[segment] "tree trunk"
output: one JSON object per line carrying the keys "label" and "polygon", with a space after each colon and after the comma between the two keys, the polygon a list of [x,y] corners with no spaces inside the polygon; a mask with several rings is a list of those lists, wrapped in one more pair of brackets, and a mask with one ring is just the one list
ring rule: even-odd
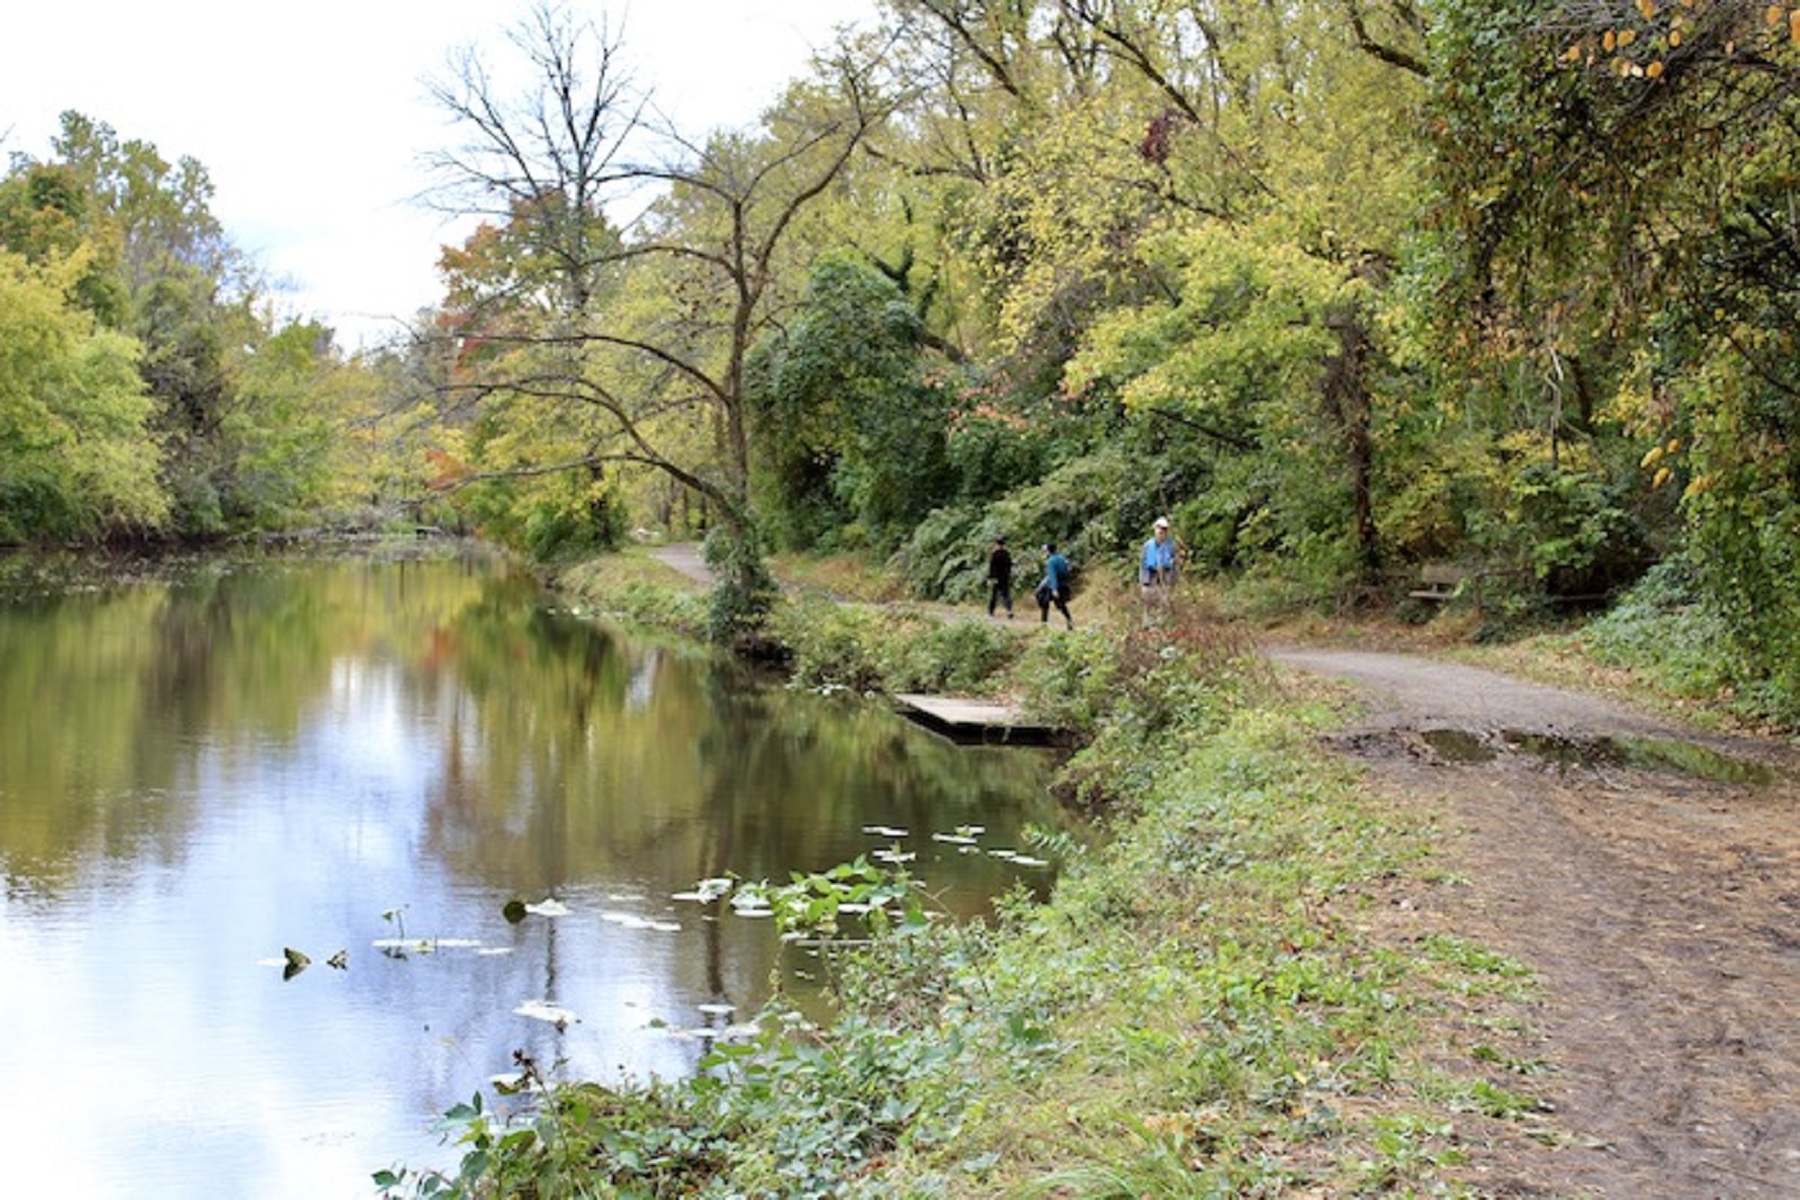
{"label": "tree trunk", "polygon": [[1343,437],[1353,497],[1353,526],[1359,575],[1363,582],[1373,582],[1380,569],[1380,551],[1373,513],[1372,484],[1374,457],[1372,426],[1372,404],[1363,375],[1362,363],[1369,346],[1368,334],[1358,312],[1348,309],[1329,321],[1340,342],[1338,351],[1327,361],[1322,389],[1327,413]]}

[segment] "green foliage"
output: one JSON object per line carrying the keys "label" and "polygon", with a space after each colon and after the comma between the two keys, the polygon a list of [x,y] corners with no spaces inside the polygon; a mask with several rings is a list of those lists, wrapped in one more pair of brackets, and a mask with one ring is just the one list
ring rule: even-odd
{"label": "green foliage", "polygon": [[346,432],[363,413],[367,389],[360,373],[343,363],[333,347],[331,331],[318,323],[293,323],[278,331],[245,354],[235,373],[232,400],[219,418],[216,441],[226,518],[231,528],[281,528],[301,524],[336,505],[343,506],[352,476],[361,465],[354,456],[357,443]]}
{"label": "green foliage", "polygon": [[943,394],[919,379],[919,319],[895,282],[847,255],[829,255],[815,266],[798,317],[776,338],[758,349],[750,407],[757,431],[756,454],[762,483],[759,492],[786,545],[803,548],[823,545],[835,527],[855,520],[878,546],[890,545],[948,489],[950,473],[945,451],[946,404]]}
{"label": "green foliage", "polygon": [[611,478],[598,471],[572,471],[534,479],[498,479],[469,487],[463,504],[488,538],[526,551],[538,562],[550,562],[611,550],[621,542],[625,517]]}
{"label": "green foliage", "polygon": [[1616,586],[1634,579],[1649,558],[1645,535],[1624,506],[1630,501],[1625,489],[1596,472],[1557,469],[1544,463],[1522,469],[1513,481],[1511,499],[1516,520],[1508,523],[1502,546],[1513,552],[1508,557],[1525,560],[1552,596],[1590,597],[1606,595]]}
{"label": "green foliage", "polygon": [[[1063,787],[1086,809],[1100,809],[1141,793],[1154,782],[1160,760],[1144,751],[1174,736],[1179,740],[1205,738],[1264,690],[1268,683],[1246,629],[1179,593],[1153,623],[1126,632],[1115,645],[1097,645],[1098,639],[1059,638],[1027,658],[1015,674],[1025,685],[1032,709],[1082,736],[1087,743],[1070,761]],[[1086,640],[1090,645],[1055,645]]]}
{"label": "green foliage", "polygon": [[881,688],[880,646],[885,632],[893,626],[890,618],[875,608],[831,603],[802,605],[791,601],[778,607],[773,614],[772,632],[791,653],[789,672],[795,685],[815,689],[845,688],[857,692],[871,692]]}
{"label": "green foliage", "polygon": [[957,501],[963,505],[980,505],[996,500],[1017,488],[1040,480],[1049,468],[1060,443],[1068,436],[1049,421],[1033,421],[1023,416],[1013,416],[979,406],[954,416],[950,430],[947,451],[950,468],[955,476]]}
{"label": "green foliage", "polygon": [[1675,695],[1709,699],[1731,689],[1745,673],[1733,636],[1731,616],[1710,603],[1710,592],[1700,585],[1698,567],[1682,555],[1657,564],[1608,612],[1584,628],[1578,638],[1601,662],[1641,672]]}
{"label": "green foliage", "polygon": [[970,603],[985,594],[986,553],[995,535],[1005,535],[1015,557],[1015,580],[1034,582],[1043,575],[1036,548],[1044,542],[1056,542],[1074,567],[1078,590],[1084,573],[1115,556],[1138,532],[1119,528],[1116,498],[1129,487],[1131,462],[1123,448],[1111,448],[1066,462],[1036,483],[1020,488],[982,510],[966,507],[940,508],[916,524],[911,537],[894,558],[910,587],[922,597]]}
{"label": "green foliage", "polygon": [[895,640],[886,671],[890,691],[968,693],[985,690],[994,678],[1020,655],[1022,641],[1015,633],[982,620],[954,620],[934,625],[917,637]]}
{"label": "green foliage", "polygon": [[913,592],[923,598],[969,603],[985,592],[986,553],[996,533],[1004,533],[1015,550],[1015,571],[1025,542],[1015,530],[1002,530],[986,522],[981,511],[965,507],[945,507],[936,509],[916,523],[906,544],[897,551],[894,561]]}
{"label": "green foliage", "polygon": [[942,620],[927,614],[905,614],[863,605],[788,601],[774,611],[770,631],[789,652],[789,674],[795,685],[820,690],[977,693],[985,691],[1022,653],[1022,640],[1013,632],[983,620],[965,619]]}
{"label": "green foliage", "polygon": [[705,561],[717,581],[711,593],[707,627],[710,639],[720,646],[741,646],[759,641],[764,626],[780,591],[764,559],[755,528],[735,528],[722,524],[709,531],[703,547]]}
{"label": "green foliage", "polygon": [[1112,648],[1103,638],[1083,635],[1034,639],[1013,673],[1028,700],[1028,709],[1034,716],[1055,728],[1066,729],[1078,736],[1091,737],[1114,703],[1116,684],[1122,667]]}
{"label": "green foliage", "polygon": [[[276,327],[264,310],[251,273],[209,209],[213,186],[203,166],[190,158],[170,163],[149,142],[122,138],[109,126],[72,111],[64,115],[48,162],[17,155],[0,183],[0,252],[16,255],[47,279],[54,276],[64,304],[90,324],[82,338],[94,356],[94,370],[116,375],[122,362],[134,377],[132,390],[147,412],[105,433],[90,431],[80,439],[84,452],[109,459],[108,477],[81,484],[90,513],[55,512],[58,486],[34,468],[20,473],[14,492],[35,515],[18,527],[21,536],[61,539],[120,533],[200,537],[309,524],[371,506],[367,429],[378,384],[368,363],[345,360],[331,344],[331,331],[311,321]],[[47,379],[59,369],[42,347],[33,404],[62,405]],[[155,473],[119,492],[117,481],[127,469]]]}
{"label": "green foliage", "polygon": [[[1565,477],[1521,472],[1503,504],[1476,511],[1494,524],[1524,515],[1534,565],[1554,590],[1607,589],[1628,580],[1651,553],[1681,543],[1708,609],[1726,620],[1734,675],[1773,710],[1796,708],[1794,576],[1794,331],[1800,303],[1791,272],[1769,269],[1800,247],[1794,212],[1795,100],[1776,80],[1800,64],[1800,44],[1754,5],[1641,6],[1579,13],[1539,0],[1442,6],[1433,27],[1432,122],[1441,240],[1431,267],[1448,356],[1495,380],[1537,381],[1516,407],[1542,436],[1591,435],[1593,456]],[[1625,466],[1648,447],[1637,481]]]}
{"label": "green foliage", "polygon": [[118,333],[96,328],[90,315],[70,305],[70,290],[85,265],[80,254],[60,266],[36,267],[0,249],[0,541],[74,540],[137,526],[155,526],[167,512],[168,500],[157,484],[158,447],[147,431],[153,408],[135,369],[138,345]]}

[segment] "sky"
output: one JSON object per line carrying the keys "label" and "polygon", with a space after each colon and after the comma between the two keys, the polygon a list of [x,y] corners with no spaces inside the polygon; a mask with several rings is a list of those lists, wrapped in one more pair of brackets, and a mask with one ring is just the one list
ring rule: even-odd
{"label": "sky", "polygon": [[[451,127],[426,97],[424,79],[445,76],[450,51],[472,43],[491,48],[528,9],[527,0],[316,0],[306,5],[253,5],[237,0],[65,0],[57,4],[16,4],[0,30],[0,155],[48,156],[60,113],[72,109],[111,126],[122,140],[147,140],[170,162],[190,156],[206,167],[215,189],[212,208],[235,245],[250,254],[279,289],[275,302],[283,319],[321,319],[335,327],[347,350],[376,344],[437,299],[437,248],[467,232],[415,199],[427,184],[420,156],[452,141]],[[652,88],[658,105],[689,132],[749,124],[841,23],[868,21],[876,0],[577,0],[578,11],[623,32],[624,54],[635,80]]]}

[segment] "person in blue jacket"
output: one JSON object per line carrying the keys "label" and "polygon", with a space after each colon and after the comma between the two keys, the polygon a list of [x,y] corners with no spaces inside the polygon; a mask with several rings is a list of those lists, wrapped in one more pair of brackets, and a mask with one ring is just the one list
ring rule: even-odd
{"label": "person in blue jacket", "polygon": [[1053,604],[1063,616],[1070,630],[1074,627],[1068,604],[1071,569],[1067,559],[1057,551],[1054,543],[1045,543],[1042,550],[1046,556],[1044,580],[1038,585],[1035,595],[1041,611],[1041,622],[1047,623],[1050,609]]}
{"label": "person in blue jacket", "polygon": [[1153,607],[1166,608],[1177,575],[1177,553],[1168,518],[1159,516],[1154,523],[1152,536],[1144,545],[1140,558],[1139,580],[1146,625],[1149,621]]}

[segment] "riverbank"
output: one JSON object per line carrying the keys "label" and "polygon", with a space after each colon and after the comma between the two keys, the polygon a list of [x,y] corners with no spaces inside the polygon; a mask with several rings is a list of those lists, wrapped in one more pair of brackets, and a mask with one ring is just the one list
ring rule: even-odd
{"label": "riverbank", "polygon": [[[1359,707],[1339,686],[1272,670],[1241,627],[1196,604],[1146,631],[1129,604],[1090,596],[1083,630],[1006,632],[977,613],[943,625],[998,629],[1022,648],[987,679],[1082,731],[1061,783],[1066,796],[1104,815],[1112,839],[1074,864],[1046,905],[1009,904],[993,927],[909,926],[843,963],[840,1024],[798,1042],[778,1034],[718,1060],[713,1080],[626,1096],[590,1088],[560,1097],[552,1122],[514,1146],[509,1168],[539,1178],[557,1161],[614,1187],[660,1195],[1122,1195],[1567,1194],[1625,1180],[1637,1195],[1694,1193],[1656,1190],[1656,1164],[1621,1152],[1598,1131],[1613,1128],[1579,1053],[1635,1063],[1633,1086],[1653,1096],[1673,1062],[1636,1061],[1633,1026],[1586,1020],[1586,1043],[1557,1040],[1581,1012],[1582,982],[1617,975],[1579,924],[1561,926],[1562,952],[1548,956],[1554,993],[1506,945],[1538,961],[1547,946],[1494,915],[1515,908],[1546,928],[1590,903],[1532,859],[1476,837],[1491,810],[1460,808],[1447,759],[1416,777],[1394,776],[1381,749],[1415,763],[1436,744],[1403,723],[1365,741],[1346,731]],[[1467,784],[1513,798],[1507,827],[1621,895],[1640,882],[1602,844],[1585,853],[1560,822],[1599,795],[1577,784],[1539,804],[1519,789],[1536,777],[1504,760],[1505,779]],[[858,661],[905,661],[883,638],[919,646],[919,628],[893,620],[855,626]],[[1694,1148],[1680,1187],[1745,1173]],[[1626,1020],[1673,1020],[1651,979]],[[1708,793],[1695,811],[1716,813],[1762,800]],[[1640,933],[1661,938],[1682,910],[1678,901]],[[1613,765],[1642,796],[1658,785],[1639,769]],[[1743,1107],[1737,1128],[1780,1140]],[[1675,806],[1697,790],[1690,781],[1660,792]],[[1728,1119],[1735,1092],[1724,1087],[1713,1119]],[[805,602],[776,617],[809,627]],[[1687,1136],[1656,1126],[1650,1142]]]}

